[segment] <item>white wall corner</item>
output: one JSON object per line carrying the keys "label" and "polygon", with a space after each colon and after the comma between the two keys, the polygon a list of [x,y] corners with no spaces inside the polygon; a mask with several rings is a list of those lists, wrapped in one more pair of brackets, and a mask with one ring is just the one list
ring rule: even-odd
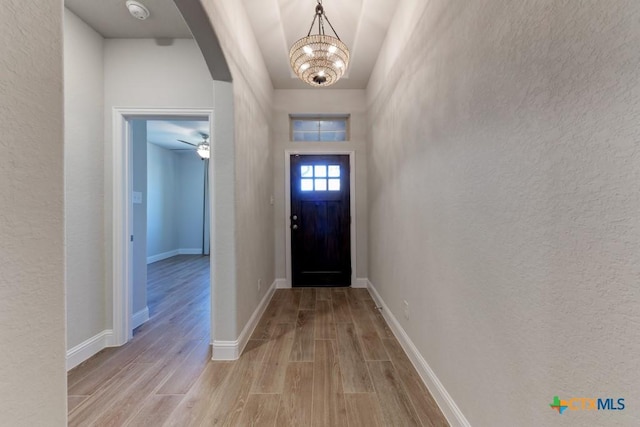
{"label": "white wall corner", "polygon": [[351,287],[354,288],[367,288],[369,283],[368,279],[366,278],[356,278],[355,282],[353,283]]}
{"label": "white wall corner", "polygon": [[275,280],[276,288],[277,289],[288,289],[292,287],[288,285],[287,282],[286,278],[280,278]]}
{"label": "white wall corner", "polygon": [[68,350],[66,354],[66,367],[68,371],[72,369],[88,359],[103,349],[112,346],[114,343],[112,330],[108,329],[103,331]]}
{"label": "white wall corner", "polygon": [[147,257],[147,264],[149,264],[166,259],[179,255],[179,250],[177,249],[175,250],[174,250],[158,254],[150,256]]}
{"label": "white wall corner", "polygon": [[148,306],[145,306],[145,308],[133,314],[132,321],[132,329],[136,328],[144,323],[149,320],[149,310]]}
{"label": "white wall corner", "polygon": [[452,398],[419,351],[381,297],[371,282],[367,280],[367,285],[370,293],[378,306],[382,307],[382,314],[407,355],[420,376],[423,382],[436,401],[451,426],[470,427],[470,424]]}
{"label": "white wall corner", "polygon": [[262,316],[272,298],[277,286],[278,281],[283,279],[276,279],[268,289],[252,315],[240,334],[237,340],[233,341],[224,341],[214,340],[212,344],[212,360],[220,361],[229,360],[237,360],[241,354]]}

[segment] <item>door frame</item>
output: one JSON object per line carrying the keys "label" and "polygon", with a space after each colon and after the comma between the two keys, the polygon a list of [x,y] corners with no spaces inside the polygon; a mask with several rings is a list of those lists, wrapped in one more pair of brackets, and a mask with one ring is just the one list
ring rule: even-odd
{"label": "door frame", "polygon": [[[213,136],[213,109],[116,108],[112,109],[112,187],[112,310],[113,346],[122,346],[133,337],[132,323],[133,277],[133,248],[130,240],[133,230],[133,203],[132,199],[133,183],[132,141],[130,119],[149,120],[153,119],[168,120],[172,118],[185,119],[207,119],[209,123],[209,135]],[[210,208],[214,205],[214,195],[209,184],[210,194],[209,200]],[[213,227],[209,226],[210,242],[213,242]],[[213,162],[209,161],[209,178]],[[210,274],[210,287],[212,282]]]}
{"label": "door frame", "polygon": [[351,219],[350,228],[351,286],[353,287],[356,283],[356,273],[357,269],[356,260],[357,249],[356,240],[356,197],[355,162],[355,150],[315,149],[311,148],[307,149],[285,149],[285,189],[284,193],[285,197],[285,210],[284,214],[285,236],[285,248],[286,252],[285,256],[286,288],[292,288],[291,235],[291,230],[289,226],[289,222],[291,214],[291,171],[290,156],[298,154],[301,155],[349,155],[350,201],[350,213]]}

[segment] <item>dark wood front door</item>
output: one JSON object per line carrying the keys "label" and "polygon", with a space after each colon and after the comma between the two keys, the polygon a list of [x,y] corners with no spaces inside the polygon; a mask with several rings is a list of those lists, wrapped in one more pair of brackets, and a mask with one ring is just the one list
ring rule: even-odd
{"label": "dark wood front door", "polygon": [[292,287],[314,286],[351,286],[350,212],[350,179],[348,155],[291,155],[291,212],[290,221],[291,233]]}

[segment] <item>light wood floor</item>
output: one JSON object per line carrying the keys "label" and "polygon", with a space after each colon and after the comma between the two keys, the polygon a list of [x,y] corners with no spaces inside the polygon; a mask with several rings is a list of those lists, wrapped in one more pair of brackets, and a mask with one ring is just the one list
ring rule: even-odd
{"label": "light wood floor", "polygon": [[209,333],[209,257],[180,256],[148,265],[148,296],[151,319],[135,331],[133,340],[123,347],[106,349],[71,371],[68,378],[69,426],[199,426],[203,425],[248,426],[444,426],[448,424],[380,314],[366,290],[346,288],[277,290],[240,359],[233,362],[214,362],[210,360]]}

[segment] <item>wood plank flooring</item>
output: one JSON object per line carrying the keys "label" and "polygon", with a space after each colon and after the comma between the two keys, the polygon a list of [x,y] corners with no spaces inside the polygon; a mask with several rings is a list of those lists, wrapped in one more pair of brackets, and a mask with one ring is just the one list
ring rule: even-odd
{"label": "wood plank flooring", "polygon": [[380,314],[366,290],[346,288],[314,288],[277,290],[239,360],[231,362],[210,361],[209,330],[209,257],[180,256],[148,265],[148,301],[151,319],[134,332],[134,339],[123,347],[106,349],[68,373],[69,426],[329,426],[447,426],[447,422]]}

